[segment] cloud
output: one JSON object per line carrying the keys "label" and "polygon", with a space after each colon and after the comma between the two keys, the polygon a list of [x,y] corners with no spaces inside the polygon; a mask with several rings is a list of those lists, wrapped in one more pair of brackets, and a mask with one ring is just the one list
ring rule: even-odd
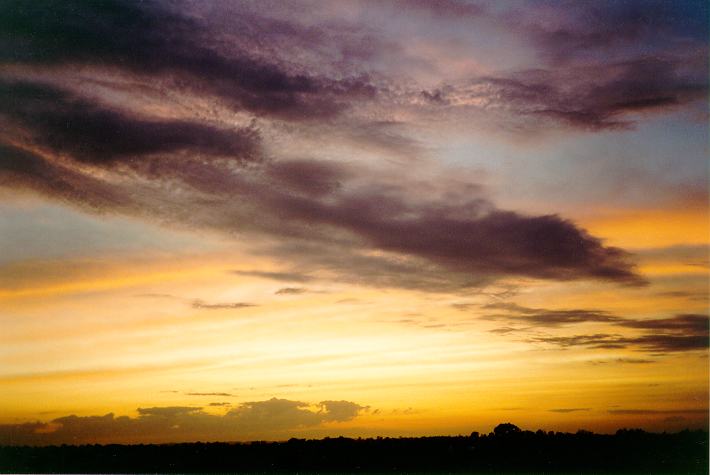
{"label": "cloud", "polygon": [[303,288],[285,287],[287,288],[282,288],[276,291],[275,294],[278,295],[296,295],[301,294],[307,292],[307,289]]}
{"label": "cloud", "polygon": [[[341,72],[330,78],[301,71],[276,57],[269,63],[249,38],[230,46],[197,15],[182,15],[153,3],[92,5],[68,2],[41,8],[8,2],[4,7],[2,39],[8,46],[0,62],[46,67],[85,65],[89,76],[97,69],[136,75],[136,83],[155,82],[178,96],[188,90],[203,96],[216,96],[264,126],[233,126],[234,121],[193,114],[190,119],[148,115],[153,109],[134,110],[140,94],[121,102],[121,109],[82,94],[82,89],[48,78],[23,79],[0,77],[0,115],[15,135],[0,137],[0,184],[15,189],[27,189],[98,212],[130,214],[165,225],[235,236],[261,252],[293,266],[281,272],[241,270],[239,274],[297,282],[325,273],[332,280],[433,291],[471,289],[508,276],[558,280],[593,279],[631,285],[643,284],[629,253],[607,245],[570,220],[554,214],[530,215],[497,208],[473,182],[421,180],[399,170],[372,169],[357,163],[309,157],[293,158],[288,154],[288,140],[313,133],[307,124],[320,121],[319,133],[336,128],[337,137],[365,130],[381,147],[383,140],[404,153],[414,142],[398,142],[391,120],[367,120],[347,115],[334,122],[331,115],[373,96],[367,81]],[[529,77],[518,80],[487,80],[488,93],[521,110],[548,92]],[[242,308],[248,304],[210,304],[195,300],[193,307],[204,309]],[[664,84],[673,71],[660,74],[651,63],[637,75],[659,77]],[[456,2],[443,2],[440,11],[467,7]],[[255,14],[246,10],[234,14],[237,23]],[[284,31],[308,42],[299,28]],[[614,95],[619,82],[599,93]],[[625,77],[629,69],[621,65],[615,77]]]}
{"label": "cloud", "polygon": [[679,314],[669,318],[642,320],[627,320],[619,324],[622,326],[647,330],[657,330],[686,333],[695,334],[699,334],[708,333],[709,325],[708,315],[699,314]]}
{"label": "cloud", "polygon": [[556,408],[554,409],[549,409],[549,412],[562,413],[568,413],[579,412],[588,411],[591,409],[589,408]]}
{"label": "cloud", "polygon": [[450,85],[435,92],[436,102],[447,107],[476,107],[489,112],[501,114],[506,122],[524,129],[553,125],[593,131],[630,128],[639,114],[667,112],[700,100],[708,93],[708,82],[705,72],[705,60],[698,58],[677,59],[658,57],[643,57],[610,64],[583,65],[552,69],[537,68],[504,75],[494,75],[475,78],[468,84]]}
{"label": "cloud", "polygon": [[619,349],[630,348],[654,353],[661,352],[673,352],[703,350],[708,348],[708,337],[700,335],[677,335],[657,334],[645,335],[637,337],[625,337],[620,335],[606,334],[592,334],[588,335],[560,336],[546,336],[533,338],[528,341],[557,345],[563,347],[572,347],[579,346],[597,349]]}
{"label": "cloud", "polygon": [[545,309],[524,307],[511,303],[496,303],[483,306],[483,309],[490,310],[500,310],[505,313],[488,315],[485,318],[498,319],[504,319],[512,322],[519,321],[541,327],[551,327],[588,322],[609,322],[613,323],[618,321],[619,317],[610,314],[600,310],[577,309],[565,310],[551,310]]}
{"label": "cloud", "polygon": [[[619,349],[628,348],[651,352],[671,352],[700,350],[708,347],[709,331],[709,321],[707,315],[695,314],[677,314],[668,318],[638,319],[627,318],[599,310],[586,309],[556,310],[526,307],[508,302],[500,302],[481,306],[484,311],[497,310],[501,313],[487,314],[482,318],[507,321],[511,324],[526,324],[526,327],[505,326],[490,331],[494,333],[505,334],[515,332],[523,332],[543,328],[552,328],[590,323],[603,323],[621,330],[625,330],[625,334],[613,333],[599,333],[557,336],[536,334],[527,341],[533,342],[551,344],[566,348],[579,346],[597,349]],[[616,363],[649,363],[654,361],[630,358],[618,358]],[[628,329],[643,331],[640,335],[628,335]],[[467,311],[469,305],[455,307]],[[609,361],[596,361],[595,364],[601,364]]]}
{"label": "cloud", "polygon": [[656,0],[576,4],[571,9],[564,5],[556,12],[549,11],[545,21],[528,21],[518,25],[531,40],[543,58],[556,64],[602,57],[625,57],[643,54],[649,47],[662,52],[675,51],[682,47],[692,49],[703,45],[707,38],[708,29],[706,20],[708,13],[707,3],[700,1],[686,1],[670,3]]}
{"label": "cloud", "polygon": [[[198,407],[171,406],[169,407],[160,407],[142,408],[138,408],[137,411],[141,416],[156,416],[169,418],[200,412],[202,408]],[[74,417],[73,415],[68,417]]]}
{"label": "cloud", "polygon": [[596,365],[613,363],[624,364],[649,364],[657,362],[654,360],[638,358],[629,358],[625,357],[623,358],[616,358],[612,360],[598,360],[590,361],[590,363]]}
{"label": "cloud", "polygon": [[359,413],[368,409],[369,407],[359,405],[349,401],[342,400],[338,401],[329,400],[320,402],[319,405],[323,408],[326,420],[331,421],[342,422],[354,419]]}
{"label": "cloud", "polygon": [[[707,349],[709,344],[708,317],[700,315],[688,315],[680,314],[670,318],[642,320],[620,319],[614,322],[615,326],[644,330],[641,335],[630,336],[626,335],[602,333],[567,336],[557,336],[549,335],[533,337],[527,341],[557,345],[566,348],[579,346],[597,349],[619,349],[628,348],[652,353],[694,351]],[[640,362],[634,360],[625,362]]]}
{"label": "cloud", "polygon": [[348,401],[324,401],[317,404],[321,409],[316,412],[310,411],[308,403],[283,399],[273,398],[265,401],[243,403],[237,408],[230,411],[227,415],[239,423],[249,427],[253,426],[269,428],[306,426],[314,426],[326,421],[345,422],[353,419],[367,408]]}
{"label": "cloud", "polygon": [[[33,157],[39,165],[7,170],[12,185],[22,185],[75,200],[82,204],[109,210],[153,215],[159,220],[212,229],[231,234],[238,230],[300,243],[302,252],[307,250],[306,240],[318,244],[313,250],[298,255],[323,266],[339,263],[340,272],[348,271],[348,260],[354,273],[357,267],[370,267],[370,274],[397,273],[395,280],[417,279],[426,274],[426,262],[432,266],[432,274],[441,280],[441,271],[458,272],[474,285],[486,279],[515,275],[564,280],[590,278],[633,284],[641,282],[627,253],[617,248],[609,247],[569,221],[553,215],[531,216],[496,209],[482,198],[452,202],[415,199],[386,184],[380,187],[353,182],[342,190],[335,190],[322,197],[305,196],[261,182],[262,174],[230,169],[219,164],[186,160],[172,163],[169,169],[159,161],[153,169],[148,161],[140,166],[147,171],[140,185],[150,187],[141,193],[111,186],[92,175],[62,169]],[[357,256],[368,247],[411,258],[407,260]],[[180,203],[174,178],[185,182],[184,202]],[[86,183],[80,194],[67,181]],[[172,183],[166,195],[165,182]],[[234,200],[240,200],[240,207],[233,206]]]}
{"label": "cloud", "polygon": [[254,304],[243,302],[221,303],[207,303],[199,299],[192,302],[191,306],[196,309],[213,310],[235,309],[239,309],[251,307],[257,306]]}
{"label": "cloud", "polygon": [[246,128],[231,130],[224,130],[197,122],[181,120],[150,120],[122,111],[114,110],[75,96],[52,86],[22,81],[0,81],[0,115],[30,132],[34,141],[59,154],[66,154],[79,161],[105,165],[146,155],[171,154],[188,151],[192,154],[227,157],[233,160],[255,160],[258,155],[258,136],[255,130]]}
{"label": "cloud", "polygon": [[[278,438],[302,429],[316,427],[324,423],[339,423],[354,419],[366,408],[350,401],[324,401],[312,407],[309,403],[273,398],[269,400],[243,403],[222,415],[208,414],[198,407],[186,407],[182,406],[139,408],[137,417],[119,416],[110,413],[103,416],[80,416],[72,415],[58,418],[46,423],[39,422],[33,423],[0,425],[0,445],[54,445],[58,444],[164,442],[221,440],[239,440],[259,438]],[[210,406],[225,406],[229,403],[215,403]]]}
{"label": "cloud", "polygon": [[[234,42],[231,48],[212,35],[204,22],[193,16],[181,15],[154,2],[135,4],[111,0],[98,5],[73,1],[59,2],[48,5],[23,5],[19,2],[4,2],[0,12],[0,38],[5,45],[0,60],[5,63],[39,65],[77,64],[124,69],[133,74],[154,76],[174,86],[217,96],[237,109],[245,109],[257,114],[297,120],[312,117],[333,117],[346,107],[348,98],[366,99],[376,92],[364,77],[331,79],[313,76],[303,71],[289,70],[287,65],[275,59],[271,62],[261,57],[236,35],[231,35]],[[256,24],[247,11],[231,11],[234,23],[251,21],[253,28]]]}
{"label": "cloud", "polygon": [[58,163],[51,162],[44,157],[32,152],[0,142],[0,186],[16,189],[26,188],[46,196],[76,204],[88,209],[99,212],[108,209],[131,214],[139,213],[139,204],[120,186],[116,186],[108,183],[102,179]]}

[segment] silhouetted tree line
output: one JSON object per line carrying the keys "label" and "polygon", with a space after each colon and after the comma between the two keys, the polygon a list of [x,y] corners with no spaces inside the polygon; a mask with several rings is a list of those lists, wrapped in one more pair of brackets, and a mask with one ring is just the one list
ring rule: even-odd
{"label": "silhouetted tree line", "polygon": [[473,433],[469,436],[404,438],[327,438],[319,440],[292,439],[286,442],[212,443],[192,443],[149,445],[100,445],[32,447],[24,446],[0,446],[0,472],[71,472],[75,473],[138,472],[204,472],[307,473],[311,472],[354,473],[386,472],[393,473],[448,473],[452,472],[495,473],[523,472],[528,473],[635,473],[693,474],[708,473],[708,433],[704,431],[686,431],[670,434],[649,433],[639,429],[623,429],[612,435],[602,435],[584,431],[573,433],[523,431],[511,423],[498,425],[490,435]]}

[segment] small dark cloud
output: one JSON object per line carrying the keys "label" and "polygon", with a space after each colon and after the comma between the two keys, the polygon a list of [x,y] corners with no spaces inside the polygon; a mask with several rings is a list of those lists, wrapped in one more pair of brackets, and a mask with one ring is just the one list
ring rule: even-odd
{"label": "small dark cloud", "polygon": [[306,293],[308,290],[304,288],[286,287],[287,288],[282,288],[276,291],[274,295],[296,295]]}
{"label": "small dark cloud", "polygon": [[352,402],[343,400],[336,401],[332,400],[319,402],[319,405],[323,410],[326,420],[340,422],[348,421],[354,419],[361,412],[368,410],[370,406],[362,406]]}
{"label": "small dark cloud", "polygon": [[196,309],[216,310],[233,309],[240,309],[252,307],[257,306],[254,304],[242,302],[222,303],[207,303],[201,300],[197,299],[198,300],[193,300],[191,306]]}
{"label": "small dark cloud", "polygon": [[610,360],[595,360],[588,362],[595,365],[610,364],[614,363],[619,364],[649,364],[657,362],[654,360],[638,358],[631,358],[626,357],[622,358],[617,358]]}
{"label": "small dark cloud", "polygon": [[662,297],[672,297],[683,298],[695,296],[695,292],[681,291],[665,291],[663,292],[657,292],[655,295]]}
{"label": "small dark cloud", "polygon": [[212,402],[208,404],[208,406],[213,407],[218,407],[231,406],[231,403],[227,402]]}
{"label": "small dark cloud", "polygon": [[584,412],[590,410],[590,408],[556,408],[554,409],[549,409],[549,412],[562,413]]}
{"label": "small dark cloud", "polygon": [[527,328],[502,327],[492,329],[488,332],[499,334],[507,334],[525,330]]}

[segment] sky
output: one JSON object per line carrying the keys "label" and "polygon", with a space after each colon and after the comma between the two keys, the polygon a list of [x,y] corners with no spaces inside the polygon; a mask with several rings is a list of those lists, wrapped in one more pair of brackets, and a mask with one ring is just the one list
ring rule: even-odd
{"label": "sky", "polygon": [[622,427],[668,432],[708,427],[708,4],[702,1],[391,0],[275,1],[4,1],[0,10],[0,444],[54,444],[264,440],[334,436],[407,436],[486,433],[503,421],[533,430],[613,432]]}

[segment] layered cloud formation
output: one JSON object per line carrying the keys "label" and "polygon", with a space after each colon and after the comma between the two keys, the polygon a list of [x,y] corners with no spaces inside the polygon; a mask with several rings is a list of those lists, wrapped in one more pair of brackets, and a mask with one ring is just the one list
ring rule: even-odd
{"label": "layered cloud formation", "polygon": [[[529,13],[518,17],[480,5],[456,2],[408,4],[412,16],[450,12],[507,26],[517,36],[532,39],[542,59],[555,67],[504,72],[492,70],[431,88],[421,87],[402,65],[387,69],[368,67],[362,58],[386,54],[388,38],[357,30],[337,35],[335,19],[308,26],[302,17],[282,18],[284,6],[259,16],[249,4],[228,7],[234,23],[219,22],[220,5],[180,11],[157,3],[133,3],[21,5],[10,2],[3,6],[4,73],[0,79],[0,113],[4,129],[0,154],[0,183],[6,187],[30,190],[95,211],[137,216],[173,226],[210,230],[227,235],[239,234],[299,269],[328,270],[335,279],[358,280],[366,271],[374,284],[429,289],[461,289],[511,275],[548,279],[598,279],[630,284],[642,283],[627,252],[607,245],[569,220],[554,214],[530,215],[498,208],[474,181],[445,177],[432,184],[414,173],[425,153],[406,129],[431,114],[450,121],[487,116],[512,130],[533,127],[543,118],[560,127],[599,129],[631,126],[638,112],[660,112],[688,104],[706,95],[704,46],[697,32],[683,33],[671,23],[660,30],[663,38],[674,38],[651,57],[632,48],[636,36],[653,34],[640,26],[627,35],[608,39],[606,18],[621,23],[629,20],[623,12],[597,12],[601,20],[585,25],[589,31],[575,34],[575,15],[559,18],[560,25],[543,25]],[[346,143],[408,157],[413,166],[406,172],[335,149],[329,157],[313,150],[314,140],[330,144]],[[572,60],[569,48],[590,52]],[[360,52],[366,39],[378,47]],[[608,58],[594,52],[615,50]],[[325,47],[333,39],[336,51]]]}

